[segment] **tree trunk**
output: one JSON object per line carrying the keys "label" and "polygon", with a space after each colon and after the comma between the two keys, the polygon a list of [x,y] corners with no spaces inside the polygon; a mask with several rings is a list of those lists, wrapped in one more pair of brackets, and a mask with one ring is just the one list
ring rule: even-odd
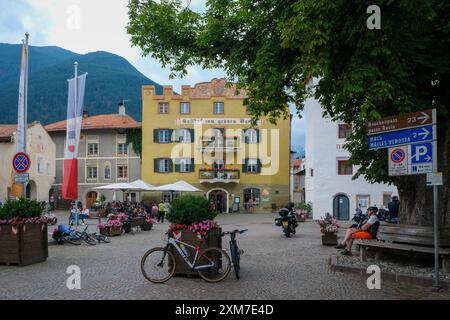
{"label": "tree trunk", "polygon": [[[433,226],[433,187],[426,187],[426,175],[411,175],[413,176],[394,177],[394,183],[397,187],[399,192],[400,204],[399,217],[402,224],[409,224],[423,226]],[[440,221],[441,225],[450,225],[450,192],[449,179],[450,157],[450,126],[445,123],[449,120],[441,117],[439,120],[442,125],[438,128],[438,165],[439,171],[443,172],[443,186],[438,187],[439,209]]]}

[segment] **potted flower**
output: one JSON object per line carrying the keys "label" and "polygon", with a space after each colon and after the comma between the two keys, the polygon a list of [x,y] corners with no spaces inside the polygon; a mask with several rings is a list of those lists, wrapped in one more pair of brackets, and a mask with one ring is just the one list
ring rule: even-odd
{"label": "potted flower", "polygon": [[328,213],[326,213],[325,218],[321,217],[321,219],[316,223],[318,223],[320,228],[320,232],[322,233],[322,244],[325,245],[337,245],[337,234],[340,227],[336,219],[335,219]]}
{"label": "potted flower", "polygon": [[152,229],[155,222],[155,221],[156,220],[149,216],[146,216],[145,218],[145,222],[140,226],[141,230],[146,231],[150,231]]}
{"label": "potted flower", "polygon": [[40,203],[35,200],[22,199],[18,200],[6,202],[0,210],[0,263],[15,264],[23,266],[45,261],[48,256],[47,218],[41,214],[42,212]]}
{"label": "potted flower", "polygon": [[305,222],[307,217],[309,216],[312,210],[312,207],[310,203],[299,203],[295,205],[295,206],[297,221],[300,222]]}
{"label": "potted flower", "polygon": [[[194,246],[200,245],[204,249],[211,247],[222,248],[221,237],[221,230],[218,224],[213,221],[217,214],[215,211],[210,210],[210,202],[205,197],[197,196],[187,195],[176,198],[173,202],[170,210],[166,215],[167,220],[171,222],[169,229],[174,235],[174,237]],[[171,248],[173,254],[176,262],[176,268],[175,273],[185,275],[191,274],[191,270],[184,262],[178,251]],[[191,249],[187,247],[188,251]],[[197,272],[192,272],[194,274]]]}
{"label": "potted flower", "polygon": [[119,236],[121,235],[123,231],[122,226],[123,228],[123,224],[121,220],[117,219],[107,219],[109,220],[105,223],[99,224],[98,227],[100,231],[101,234],[107,236]]}

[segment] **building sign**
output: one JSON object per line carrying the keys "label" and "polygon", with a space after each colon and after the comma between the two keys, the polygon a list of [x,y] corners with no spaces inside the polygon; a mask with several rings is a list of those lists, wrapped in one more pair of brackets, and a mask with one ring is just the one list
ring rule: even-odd
{"label": "building sign", "polygon": [[394,116],[388,117],[375,121],[368,122],[367,127],[367,133],[368,135],[391,131],[395,131],[429,124],[433,124],[433,109],[428,110]]}
{"label": "building sign", "polygon": [[[195,124],[204,125],[251,125],[251,118],[181,118],[176,120],[176,125],[180,126],[181,125],[197,125]],[[262,123],[261,120],[257,120],[257,124],[259,127]]]}

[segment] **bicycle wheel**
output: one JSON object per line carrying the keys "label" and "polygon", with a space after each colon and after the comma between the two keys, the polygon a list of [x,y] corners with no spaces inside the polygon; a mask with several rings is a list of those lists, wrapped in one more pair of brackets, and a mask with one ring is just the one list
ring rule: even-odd
{"label": "bicycle wheel", "polygon": [[239,249],[236,244],[230,244],[231,259],[232,259],[234,269],[236,278],[238,281],[240,278],[240,254]]}
{"label": "bicycle wheel", "polygon": [[231,269],[231,263],[229,255],[223,250],[218,248],[208,248],[199,255],[196,265],[196,269],[201,277],[206,281],[215,283],[221,281],[227,277]]}
{"label": "bicycle wheel", "polygon": [[102,242],[108,243],[112,242],[111,241],[109,237],[103,235],[99,235],[97,239],[98,239],[99,242],[104,241]]}
{"label": "bicycle wheel", "polygon": [[92,246],[97,244],[97,240],[95,238],[88,234],[83,232],[83,233],[77,231],[76,234],[77,236],[83,240],[88,244]]}
{"label": "bicycle wheel", "polygon": [[67,236],[64,241],[66,241],[73,245],[81,245],[81,239],[79,238],[74,238],[70,236]]}
{"label": "bicycle wheel", "polygon": [[162,283],[168,281],[173,275],[175,271],[175,260],[172,253],[166,250],[165,248],[158,247],[150,250],[145,253],[141,261],[141,271],[145,278],[149,281],[155,283]]}

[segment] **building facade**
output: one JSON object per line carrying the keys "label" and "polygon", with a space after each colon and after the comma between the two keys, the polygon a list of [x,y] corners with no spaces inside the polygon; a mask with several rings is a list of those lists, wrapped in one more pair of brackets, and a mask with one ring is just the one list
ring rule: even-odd
{"label": "building facade", "polygon": [[237,93],[235,87],[227,87],[225,79],[214,79],[210,82],[200,83],[192,87],[183,85],[181,94],[174,94],[172,86],[164,86],[163,95],[156,95],[154,86],[146,86],[142,87],[143,105],[142,144],[142,180],[154,185],[161,185],[183,180],[199,188],[204,196],[210,199],[220,212],[243,212],[249,209],[249,202],[254,205],[254,212],[269,212],[287,204],[289,200],[290,182],[290,118],[278,120],[276,125],[271,123],[266,119],[261,119],[255,126],[251,126],[250,116],[243,104],[246,95],[244,89]]}
{"label": "building facade", "polygon": [[330,213],[339,220],[348,220],[352,218],[356,208],[360,207],[364,212],[370,206],[386,206],[392,196],[398,195],[396,187],[392,185],[382,184],[372,184],[361,178],[352,181],[353,174],[358,170],[347,162],[351,155],[344,148],[345,140],[350,134],[352,128],[344,123],[333,122],[330,118],[322,118],[323,109],[318,101],[311,98],[306,101],[305,105],[306,139],[305,176],[306,202],[312,202],[314,219],[318,219],[326,213]]}
{"label": "building facade", "polygon": [[[135,151],[131,144],[126,144],[126,136],[129,130],[140,130],[140,124],[125,113],[122,105],[119,114],[110,114],[91,116],[83,115],[78,154],[78,188],[79,200],[89,208],[101,195],[105,195],[106,201],[112,201],[115,193],[111,191],[96,191],[96,187],[119,182],[130,182],[140,179],[140,172],[141,166],[140,157]],[[62,199],[63,166],[66,138],[66,120],[47,125],[46,128],[56,145],[56,178],[53,188],[54,196],[58,207],[67,207],[69,202]],[[119,192],[115,195],[117,200],[122,200],[123,193]],[[130,195],[134,199],[139,196],[134,193]]]}
{"label": "building facade", "polygon": [[292,164],[293,186],[293,202],[296,204],[305,202],[305,159],[303,158],[301,159],[297,159],[293,160]]}
{"label": "building facade", "polygon": [[23,195],[30,199],[35,199],[39,201],[49,201],[50,191],[55,179],[55,157],[56,147],[50,136],[42,125],[38,122],[34,122],[27,127],[27,154],[30,156],[31,164],[29,171],[29,181],[25,186],[25,190],[23,190],[22,184],[14,184],[14,174],[12,166],[12,161],[13,157],[16,152],[16,125],[0,125],[0,201],[4,202],[9,199],[13,199]]}

